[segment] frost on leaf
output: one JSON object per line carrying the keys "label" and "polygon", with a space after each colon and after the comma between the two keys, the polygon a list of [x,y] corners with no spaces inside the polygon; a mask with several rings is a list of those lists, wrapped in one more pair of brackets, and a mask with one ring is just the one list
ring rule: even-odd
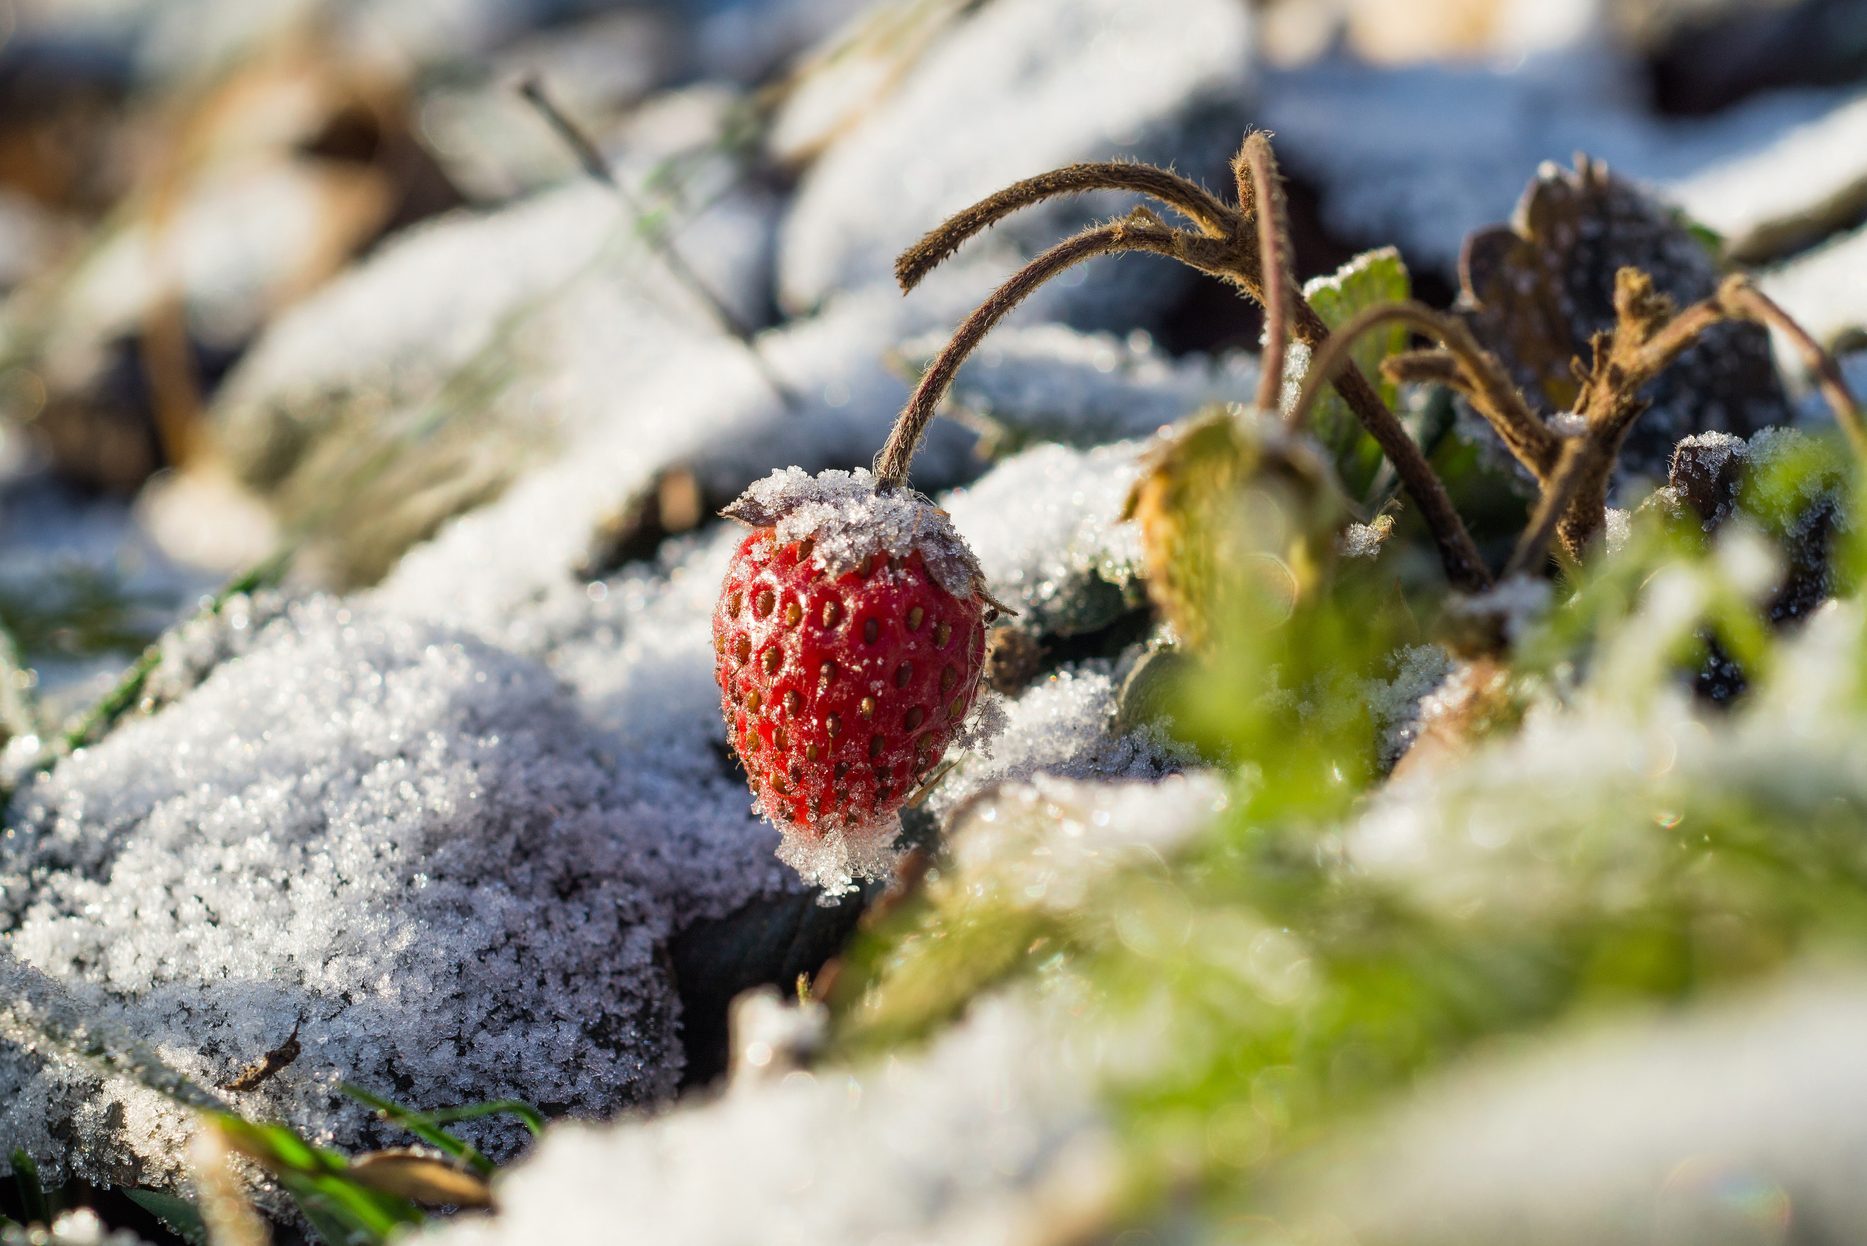
{"label": "frost on leaf", "polygon": [[[441,629],[317,601],[297,608],[180,702],[70,757],[15,797],[0,867],[0,925],[9,954],[87,999],[89,1018],[136,1035],[200,1085],[224,1084],[299,1028],[300,1058],[239,1100],[241,1111],[284,1118],[313,1139],[361,1145],[374,1128],[334,1091],[342,1078],[427,1106],[509,1096],[591,1115],[671,1095],[681,1070],[677,1003],[661,955],[672,924],[662,820],[626,798],[602,743],[556,680],[536,664]],[[178,1110],[90,1072],[0,1049],[0,1135],[96,1175],[173,1176]],[[467,1126],[480,1145],[510,1154],[523,1135],[508,1123]],[[76,1138],[53,1145],[69,1121]]]}

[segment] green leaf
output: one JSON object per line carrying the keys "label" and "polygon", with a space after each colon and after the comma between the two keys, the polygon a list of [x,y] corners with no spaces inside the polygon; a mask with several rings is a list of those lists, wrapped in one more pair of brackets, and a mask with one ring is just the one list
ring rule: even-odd
{"label": "green leaf", "polygon": [[535,1138],[542,1135],[546,1122],[541,1112],[531,1105],[522,1101],[506,1099],[466,1105],[434,1111],[428,1114],[431,1121],[442,1124],[494,1115],[507,1114],[517,1116]]}
{"label": "green leaf", "polygon": [[474,1147],[444,1130],[434,1118],[404,1107],[353,1084],[347,1082],[340,1085],[341,1092],[375,1110],[381,1118],[396,1124],[426,1141],[450,1157],[466,1165],[482,1176],[491,1176],[496,1166]]}
{"label": "green leaf", "polygon": [[209,1246],[208,1232],[199,1212],[190,1201],[161,1191],[142,1189],[126,1189],[122,1192],[133,1202],[156,1218],[166,1228],[193,1246]]}
{"label": "green leaf", "polygon": [[28,1224],[50,1224],[52,1218],[45,1192],[35,1162],[23,1149],[14,1149],[10,1157],[12,1173],[17,1184],[23,1213]]}
{"label": "green leaf", "polygon": [[[1411,297],[1410,277],[1398,251],[1390,247],[1365,252],[1355,257],[1331,275],[1315,278],[1305,285],[1303,295],[1332,331],[1368,307]],[[1322,395],[1311,416],[1310,428],[1331,455],[1340,478],[1352,497],[1365,499],[1383,460],[1378,447],[1340,396],[1332,388]],[[1379,365],[1385,358],[1406,348],[1407,328],[1398,324],[1363,335],[1350,354],[1390,409],[1398,398],[1398,387],[1380,376]]]}

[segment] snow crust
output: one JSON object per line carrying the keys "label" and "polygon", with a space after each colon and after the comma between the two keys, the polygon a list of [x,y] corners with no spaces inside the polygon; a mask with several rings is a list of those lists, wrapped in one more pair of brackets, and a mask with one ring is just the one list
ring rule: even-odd
{"label": "snow crust", "polygon": [[1139,601],[1142,556],[1138,526],[1122,519],[1129,493],[1140,474],[1146,442],[1132,441],[1080,450],[1054,443],[1035,446],[998,464],[980,480],[943,498],[956,524],[973,535],[973,546],[993,595],[1019,612],[1013,625],[1037,632],[1067,635],[1094,629]]}
{"label": "snow crust", "polygon": [[[693,798],[688,787],[617,768],[604,742],[542,667],[461,634],[326,600],[298,605],[182,702],[77,754],[16,796],[0,866],[0,947],[83,996],[89,1016],[143,1037],[170,1066],[208,1086],[228,1080],[299,1028],[301,1058],[238,1103],[244,1111],[286,1118],[316,1139],[356,1144],[370,1135],[367,1116],[334,1092],[340,1078],[425,1106],[511,1096],[584,1115],[667,1098],[679,1077],[678,1005],[663,962],[680,841],[665,828]],[[170,1177],[177,1157],[164,1142],[183,1130],[176,1109],[70,1069],[0,1063],[0,1133],[45,1159],[73,1156],[93,1172]],[[498,1153],[511,1153],[521,1136],[508,1124],[470,1130]],[[76,1117],[86,1144],[75,1152],[49,1132]]]}
{"label": "snow crust", "polygon": [[1112,1136],[1091,1094],[1082,1061],[1027,1002],[986,1000],[925,1050],[855,1067],[797,1071],[643,1123],[552,1130],[534,1156],[505,1175],[495,1187],[501,1211],[493,1219],[461,1220],[433,1235],[439,1246],[492,1246],[549,1240],[610,1240],[617,1236],[708,1246],[756,1241],[786,1246],[827,1241],[910,1241],[937,1246],[1010,1246],[1027,1240],[1053,1217],[1102,1197],[1115,1172]]}

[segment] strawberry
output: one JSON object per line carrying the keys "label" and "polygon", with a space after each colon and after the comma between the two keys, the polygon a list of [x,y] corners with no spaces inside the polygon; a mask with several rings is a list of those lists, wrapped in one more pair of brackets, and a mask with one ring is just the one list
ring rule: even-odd
{"label": "strawberry", "polygon": [[757,808],[783,831],[790,852],[782,854],[808,876],[821,872],[810,858],[827,840],[842,869],[878,864],[895,827],[895,814],[939,763],[974,706],[984,662],[985,623],[992,608],[976,561],[943,512],[909,488],[881,486],[868,471],[807,473],[793,467],[758,482],[723,513],[753,528],[734,553],[713,618],[716,674],[731,745],[745,767]]}

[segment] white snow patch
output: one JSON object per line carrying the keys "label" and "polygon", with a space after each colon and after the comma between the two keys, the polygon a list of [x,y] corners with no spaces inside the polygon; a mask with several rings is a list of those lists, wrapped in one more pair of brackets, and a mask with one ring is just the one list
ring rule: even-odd
{"label": "white snow patch", "polygon": [[1080,779],[1156,779],[1183,769],[1195,760],[1187,751],[1147,729],[1119,735],[1112,728],[1119,682],[1112,662],[1094,661],[1063,667],[1004,705],[1005,725],[987,741],[966,753],[929,794],[926,807],[944,822],[964,801],[997,783],[1043,774]]}
{"label": "white snow patch", "polygon": [[1000,999],[977,1002],[966,1019],[924,1049],[863,1066],[794,1072],[649,1121],[553,1129],[531,1158],[502,1176],[495,1189],[501,1211],[490,1219],[461,1219],[433,1235],[438,1246],[505,1246],[549,1240],[611,1240],[622,1230],[630,1239],[709,1246],[758,1242],[786,1246],[833,1242],[913,1242],[933,1246],[1008,1246],[1032,1240],[1058,1216],[1107,1197],[1118,1172],[1112,1137],[1093,1098],[1093,1052],[1075,1050],[1061,1026],[1044,1023],[1025,1002]]}
{"label": "white snow patch", "polygon": [[1138,526],[1122,519],[1128,496],[1139,476],[1146,443],[1138,441],[1084,450],[1051,444],[1036,446],[997,465],[978,482],[942,498],[957,525],[974,534],[974,547],[992,594],[1019,612],[1018,626],[1067,635],[1106,622],[1095,589],[1116,590],[1117,605],[1136,596],[1142,557]]}
{"label": "white snow patch", "polygon": [[[323,600],[298,606],[181,702],[69,758],[16,796],[0,861],[0,947],[85,998],[87,1018],[137,1035],[179,1072],[213,1086],[300,1030],[303,1055],[267,1084],[236,1099],[243,1110],[287,1119],[316,1140],[357,1144],[369,1135],[368,1118],[334,1091],[347,1078],[420,1106],[511,1096],[575,1113],[600,1114],[669,1097],[681,1071],[677,1002],[662,962],[682,837],[694,790],[616,764],[562,686],[539,666],[455,632]],[[81,1172],[173,1177],[180,1112],[86,1071],[10,1059],[0,1066],[0,1133],[45,1160],[67,1157]],[[469,1126],[481,1143],[509,1154],[523,1137],[507,1123]],[[79,1146],[49,1133],[76,1119]]]}

